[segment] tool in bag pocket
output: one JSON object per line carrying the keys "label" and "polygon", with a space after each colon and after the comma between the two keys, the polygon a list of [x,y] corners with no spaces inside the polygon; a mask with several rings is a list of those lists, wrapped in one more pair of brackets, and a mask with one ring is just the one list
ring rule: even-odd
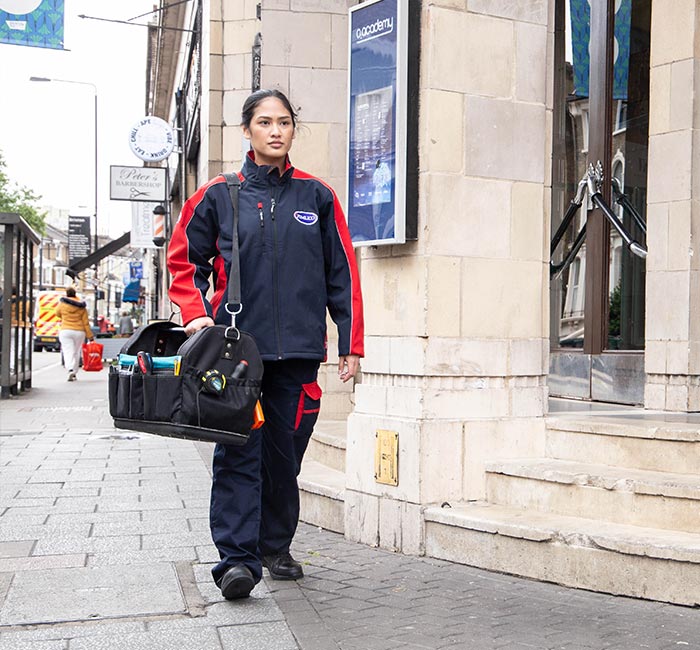
{"label": "tool in bag pocket", "polygon": [[226,384],[226,377],[219,371],[215,369],[211,369],[206,371],[202,377],[203,387],[205,391],[219,396],[223,394]]}

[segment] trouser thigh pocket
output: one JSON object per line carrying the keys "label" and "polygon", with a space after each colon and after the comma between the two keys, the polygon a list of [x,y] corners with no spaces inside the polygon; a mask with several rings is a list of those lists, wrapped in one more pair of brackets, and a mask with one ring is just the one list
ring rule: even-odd
{"label": "trouser thigh pocket", "polygon": [[322,391],[316,380],[306,384],[302,384],[302,389],[300,393],[295,420],[295,435],[301,437],[307,437],[311,435],[314,426],[319,416]]}

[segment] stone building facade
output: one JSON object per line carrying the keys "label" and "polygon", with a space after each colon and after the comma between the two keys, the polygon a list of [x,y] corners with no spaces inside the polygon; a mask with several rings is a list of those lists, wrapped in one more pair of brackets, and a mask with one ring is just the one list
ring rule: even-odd
{"label": "stone building facade", "polygon": [[[700,7],[695,1],[591,0],[590,103],[583,118],[592,141],[572,145],[573,106],[582,95],[567,67],[578,42],[569,34],[582,4],[573,0],[407,0],[420,5],[419,117],[416,134],[418,149],[418,238],[400,246],[357,248],[365,301],[366,351],[360,382],[348,389],[336,380],[331,358],[325,377],[324,417],[342,430],[343,461],[334,470],[341,476],[325,484],[322,470],[308,478],[307,519],[343,532],[348,538],[406,553],[433,555],[591,588],[607,588],[605,575],[624,574],[624,558],[582,579],[572,567],[580,560],[556,562],[560,549],[540,544],[541,567],[527,571],[494,552],[487,558],[449,550],[451,541],[470,549],[470,536],[505,534],[504,548],[518,537],[515,519],[481,520],[468,504],[488,504],[494,495],[488,479],[497,464],[548,458],[556,445],[548,431],[548,397],[559,395],[596,400],[595,381],[635,384],[622,397],[607,391],[606,401],[641,404],[648,409],[700,412],[700,274],[693,235],[700,223],[699,127]],[[197,30],[166,42],[166,30],[153,27],[150,92],[152,110],[182,129],[182,152],[170,162],[176,179],[172,215],[184,196],[219,172],[238,169],[247,148],[238,125],[242,102],[256,84],[283,89],[298,109],[301,125],[291,155],[295,165],[327,180],[345,200],[347,125],[348,9],[356,2],[341,0],[201,0],[186,8],[161,11],[162,26]],[[627,146],[616,147],[629,164],[626,176],[647,229],[645,266],[635,260],[633,289],[643,296],[622,294],[622,317],[643,333],[644,349],[608,350],[605,335],[612,306],[606,285],[595,295],[593,285],[615,275],[604,242],[611,240],[608,227],[587,196],[581,209],[588,219],[585,266],[599,265],[599,275],[585,275],[586,310],[598,309],[597,319],[587,320],[580,350],[562,351],[552,331],[561,309],[550,278],[550,242],[579,180],[566,165],[566,147],[578,146],[577,155],[613,164],[616,151],[597,151],[594,134],[609,149],[627,133]],[[605,63],[613,64],[618,37],[608,27],[612,13],[627,21],[629,96],[592,101],[606,90]],[[381,484],[375,480],[376,431],[398,433],[398,485]],[[605,105],[639,110],[645,124],[599,113]],[[169,85],[158,84],[159,63],[178,61]],[[587,364],[586,376],[566,372],[571,355]],[[610,170],[604,169],[600,195],[611,205]],[[555,539],[528,527],[525,544]],[[661,588],[640,594],[682,602]],[[603,322],[600,344],[589,336]],[[326,516],[315,498],[330,502]],[[580,383],[595,388],[579,395]],[[684,433],[684,444],[698,439]],[[570,281],[558,292],[574,290]]]}

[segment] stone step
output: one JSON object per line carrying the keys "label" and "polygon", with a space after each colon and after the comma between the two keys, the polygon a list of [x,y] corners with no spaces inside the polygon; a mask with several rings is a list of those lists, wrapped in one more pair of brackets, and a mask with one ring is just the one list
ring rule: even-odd
{"label": "stone step", "polygon": [[700,605],[700,534],[654,529],[527,511],[479,502],[464,504],[453,504],[452,508],[431,507],[425,510],[425,552],[429,556],[482,568],[590,590],[686,605]]}
{"label": "stone step", "polygon": [[347,429],[347,420],[319,420],[316,424],[305,456],[338,471],[345,472],[345,467]]}
{"label": "stone step", "polygon": [[700,476],[694,475],[638,470],[586,463],[548,459],[517,459],[486,463],[486,500],[491,503],[522,509],[595,519],[623,524],[695,533],[700,533]]}
{"label": "stone step", "polygon": [[682,417],[675,420],[663,420],[674,416],[647,415],[636,417],[598,417],[579,418],[571,417],[547,417],[546,456],[560,459],[611,465],[640,469],[693,474],[700,474],[700,427],[696,424],[683,422]]}
{"label": "stone step", "polygon": [[333,469],[305,456],[298,480],[300,495],[300,519],[310,524],[335,532],[344,533],[344,512],[345,478],[344,472]]}

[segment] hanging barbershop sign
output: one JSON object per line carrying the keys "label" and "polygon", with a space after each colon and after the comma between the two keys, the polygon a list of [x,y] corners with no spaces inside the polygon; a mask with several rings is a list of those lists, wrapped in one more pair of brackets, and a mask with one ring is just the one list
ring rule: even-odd
{"label": "hanging barbershop sign", "polygon": [[129,144],[132,151],[139,159],[148,162],[157,162],[168,158],[174,149],[174,135],[173,130],[169,124],[160,118],[153,116],[149,116],[142,119],[131,128],[129,138]]}
{"label": "hanging barbershop sign", "polygon": [[166,198],[166,177],[167,169],[163,167],[144,167],[110,166],[110,199],[115,200],[123,200],[143,202],[164,202]]}

